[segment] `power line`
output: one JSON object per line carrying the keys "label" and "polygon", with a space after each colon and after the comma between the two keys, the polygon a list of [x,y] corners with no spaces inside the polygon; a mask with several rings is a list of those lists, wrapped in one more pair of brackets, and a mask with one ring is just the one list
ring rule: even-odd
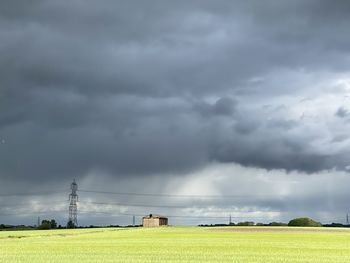
{"label": "power line", "polygon": [[[106,202],[84,201],[80,201],[76,203],[79,204],[85,204],[90,205],[88,204],[97,205],[107,205],[133,207],[144,207],[149,208],[147,207],[164,208],[184,208],[182,209],[189,208],[205,208],[209,206],[207,205],[193,205],[195,204],[189,205],[178,205],[156,204],[140,204],[134,203]],[[59,200],[55,201],[51,201],[41,202],[43,201],[33,203],[29,202],[24,202],[16,203],[12,202],[10,203],[6,203],[6,206],[2,206],[0,209],[1,211],[1,208],[20,207],[37,206],[48,206],[54,204],[62,204],[62,205],[67,203],[67,200]],[[213,204],[209,207],[219,207],[224,208],[232,205],[230,204],[225,204],[217,205]],[[268,211],[271,212],[275,212],[273,211]]]}
{"label": "power line", "polygon": [[[50,211],[46,210],[44,211],[38,211],[24,212],[20,212],[21,217],[22,216],[25,216],[41,214],[45,214],[58,213],[62,213],[67,211],[65,210],[58,210]],[[0,213],[0,216],[14,216],[18,217],[19,215],[19,213]]]}
{"label": "power line", "polygon": [[[182,215],[168,215],[165,217],[174,218],[192,218],[211,219],[226,219],[229,217],[227,216],[202,216]],[[92,211],[80,210],[81,213],[88,213],[103,214],[107,214],[111,216],[112,216],[115,214],[117,214],[117,216],[123,215],[124,216],[145,216],[145,214],[125,213],[118,212],[116,213],[110,212],[96,211]],[[262,219],[266,217],[243,216],[232,216],[231,218],[241,219],[245,219],[249,218],[254,219]]]}
{"label": "power line", "polygon": [[[115,212],[111,211],[111,212],[102,211],[86,210],[80,210],[80,213],[85,214],[100,214],[109,215],[110,217],[131,216],[137,216],[142,217],[146,215],[144,214],[131,213]],[[183,215],[174,214],[170,214],[172,215],[167,215],[168,218],[172,218],[195,219],[228,219],[230,216],[213,216],[209,215],[205,216],[187,215],[181,214]],[[66,212],[66,210],[58,210],[48,211],[47,210],[43,211],[21,212],[20,211],[20,215],[22,216],[39,215],[37,214],[46,215]],[[232,220],[233,219],[255,220],[262,219],[267,219],[267,217],[259,216],[231,216]],[[17,216],[18,218],[19,213],[0,213],[0,217],[7,216]],[[333,219],[328,219],[331,220],[335,220],[338,218],[331,218]],[[275,219],[273,220],[277,220],[279,219]]]}
{"label": "power line", "polygon": [[276,197],[276,195],[269,194],[265,194],[255,195],[254,196],[250,195],[195,195],[175,194],[166,194],[146,193],[125,192],[117,192],[105,191],[85,190],[78,190],[81,192],[93,193],[102,194],[121,195],[134,196],[141,196],[146,197],[144,196],[155,197],[164,197],[185,198],[243,198],[262,197],[267,196]]}
{"label": "power line", "polygon": [[[76,189],[76,191],[91,193],[111,195],[129,196],[150,197],[180,198],[200,198],[213,199],[248,198],[267,197],[282,198],[285,196],[270,194],[244,195],[205,195],[173,194],[151,193],[120,192],[88,190],[86,189],[78,190]],[[132,203],[88,202],[81,202],[82,203],[94,205],[107,205],[133,207],[158,208],[187,208],[202,207],[204,206],[178,205],[146,204]],[[55,191],[43,191],[37,192],[15,193],[10,193],[0,194],[0,197],[9,197],[32,196],[42,196],[68,192],[65,190],[57,190]],[[66,212],[65,210],[39,211],[35,211],[12,213],[6,213],[8,209],[4,209],[3,213],[0,212],[0,216],[22,216],[38,214],[50,214]],[[144,216],[144,214],[126,213],[115,211],[108,211],[82,210],[81,213],[90,214],[103,214],[111,216]],[[183,214],[166,215],[170,218],[180,218],[189,219],[193,218],[202,219],[228,219],[229,216],[216,216],[204,215],[200,216],[191,214],[187,215]],[[248,212],[250,216],[230,216],[230,221],[231,223],[231,218],[242,219],[253,219],[251,220],[265,219],[269,218],[268,216],[262,217],[255,216],[251,216],[253,212]],[[41,209],[44,203],[40,202],[34,204],[29,202],[28,204],[19,204],[16,206],[24,206],[39,205]],[[48,205],[60,203],[61,204],[68,202],[66,201],[48,202]],[[222,205],[218,207],[227,207],[227,205]],[[11,204],[11,207],[17,205]],[[227,211],[228,214],[233,211]],[[266,211],[267,213],[272,211]],[[348,215],[347,217],[347,223],[348,221]],[[225,211],[220,211],[225,213]],[[335,220],[336,218],[331,219]]]}
{"label": "power line", "polygon": [[[202,206],[196,205],[161,205],[146,204],[124,203],[118,203],[104,202],[84,201],[80,201],[76,203],[79,204],[85,204],[90,205],[88,204],[97,205],[105,205],[133,207],[144,207],[149,208],[147,207],[164,208],[183,208],[181,209],[190,208],[204,208],[209,206],[200,205]],[[44,202],[34,203],[34,204],[29,202],[27,203],[16,203],[6,204],[6,206],[1,206],[0,210],[4,208],[19,207],[26,207],[35,205],[40,206],[48,206],[54,204],[61,204],[63,205],[67,203],[67,201],[55,201],[51,202]],[[218,207],[225,207],[229,205],[227,205],[222,205]],[[214,206],[210,206],[212,207],[216,207],[215,204]]]}
{"label": "power line", "polygon": [[0,194],[0,197],[10,197],[15,196],[13,197],[20,196],[34,196],[49,195],[61,193],[66,193],[66,191],[49,191],[47,192],[35,192],[19,193],[14,193]]}
{"label": "power line", "polygon": [[[117,215],[118,216],[144,216],[146,215],[142,214],[129,213],[115,212],[95,211],[91,210],[81,210],[78,212],[85,214],[105,214],[111,216]],[[172,218],[190,218],[211,219],[226,219],[229,217],[225,216],[203,216],[181,215],[167,215],[167,217]],[[50,211],[44,210],[46,211],[42,211],[22,212],[19,214],[24,215],[29,215],[44,214],[59,213],[66,212],[66,210],[58,210]],[[256,219],[261,219],[265,217],[244,216],[232,216],[232,218],[241,219],[249,219],[247,218]],[[13,215],[18,216],[18,213],[0,213],[0,216],[11,216]]]}
{"label": "power line", "polygon": [[[191,205],[185,206],[181,206],[163,205],[158,205],[136,204],[118,203],[99,202],[82,202],[80,201],[79,203],[91,204],[104,205],[123,206],[131,207],[129,206],[136,207],[142,207],[149,208],[153,207],[158,208],[171,208],[169,209],[176,208],[180,208],[184,209],[189,208],[187,209],[200,208],[205,208],[209,206],[189,206]],[[285,212],[279,211],[264,211],[267,212],[274,212],[283,213]],[[251,211],[246,211],[246,213],[254,213]],[[222,208],[226,206],[224,206],[220,206],[217,208]],[[212,212],[216,210],[212,210],[211,210]],[[221,212],[222,211],[218,210],[217,211]],[[228,212],[232,212],[231,210]]]}
{"label": "power line", "polygon": [[136,204],[121,203],[117,203],[99,202],[82,202],[80,201],[79,203],[93,204],[102,205],[108,205],[123,206],[127,206],[144,207],[148,207],[165,208],[189,208],[189,206],[185,206],[167,205],[158,205]]}
{"label": "power line", "polygon": [[25,203],[12,203],[8,204],[7,202],[6,206],[1,206],[0,210],[1,209],[5,208],[18,207],[25,207],[37,205],[38,206],[48,206],[54,204],[62,204],[62,205],[67,203],[67,201],[53,201],[51,202],[46,202],[30,203],[31,202]]}

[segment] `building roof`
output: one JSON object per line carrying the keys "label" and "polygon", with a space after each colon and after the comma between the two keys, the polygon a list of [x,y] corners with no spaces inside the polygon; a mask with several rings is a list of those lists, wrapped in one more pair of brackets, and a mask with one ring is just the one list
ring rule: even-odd
{"label": "building roof", "polygon": [[143,217],[143,219],[153,219],[151,218],[158,219],[160,218],[167,219],[167,217],[159,215],[150,214],[148,215]]}

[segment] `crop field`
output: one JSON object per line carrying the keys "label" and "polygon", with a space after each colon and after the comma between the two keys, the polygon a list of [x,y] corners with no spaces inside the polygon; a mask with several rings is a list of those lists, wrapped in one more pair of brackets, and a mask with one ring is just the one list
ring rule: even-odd
{"label": "crop field", "polygon": [[29,231],[0,231],[0,262],[151,262],[318,262],[350,262],[350,229],[318,228],[254,227],[233,227],[211,228],[189,227],[164,227],[160,228],[119,228]]}

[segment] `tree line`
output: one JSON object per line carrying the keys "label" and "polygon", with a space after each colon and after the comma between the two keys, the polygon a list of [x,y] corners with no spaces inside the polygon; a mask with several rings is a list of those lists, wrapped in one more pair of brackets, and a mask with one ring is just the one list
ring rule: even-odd
{"label": "tree line", "polygon": [[198,226],[201,226],[209,227],[212,226],[279,226],[300,227],[350,227],[350,225],[343,224],[339,223],[323,224],[312,219],[307,217],[302,217],[300,218],[296,218],[291,220],[287,223],[280,222],[260,223],[256,223],[252,221],[245,221],[236,223],[222,224],[202,224]]}

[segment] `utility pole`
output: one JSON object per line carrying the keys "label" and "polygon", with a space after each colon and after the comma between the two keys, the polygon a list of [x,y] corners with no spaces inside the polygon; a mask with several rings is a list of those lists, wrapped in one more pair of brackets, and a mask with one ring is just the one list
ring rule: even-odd
{"label": "utility pole", "polygon": [[232,219],[230,214],[229,219],[229,225],[233,224],[232,223]]}
{"label": "utility pole", "polygon": [[349,214],[347,214],[346,217],[346,224],[349,225]]}
{"label": "utility pole", "polygon": [[40,216],[38,216],[37,223],[37,228],[39,228],[41,224],[40,220]]}
{"label": "utility pole", "polygon": [[135,215],[133,215],[133,226],[135,226]]}
{"label": "utility pole", "polygon": [[72,223],[75,228],[78,224],[77,219],[77,206],[78,196],[77,194],[78,186],[74,179],[71,185],[71,193],[69,196],[69,202],[70,200],[69,209],[69,216],[68,223]]}

